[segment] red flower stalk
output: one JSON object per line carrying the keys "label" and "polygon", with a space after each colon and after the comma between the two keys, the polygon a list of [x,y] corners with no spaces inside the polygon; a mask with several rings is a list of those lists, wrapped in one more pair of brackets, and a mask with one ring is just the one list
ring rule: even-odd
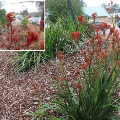
{"label": "red flower stalk", "polygon": [[28,30],[27,42],[27,46],[28,46],[33,42],[38,42],[38,36],[35,32],[29,31]]}
{"label": "red flower stalk", "polygon": [[54,76],[53,79],[56,80],[57,80],[57,76]]}
{"label": "red flower stalk", "polygon": [[58,51],[58,59],[61,59],[59,60],[63,59],[63,53],[60,51]]}
{"label": "red flower stalk", "polygon": [[18,38],[17,37],[13,37],[12,39],[16,44],[18,42]]}
{"label": "red flower stalk", "polygon": [[84,16],[80,15],[82,16],[78,16],[78,21],[82,23],[84,22]]}
{"label": "red flower stalk", "polygon": [[6,39],[8,42],[10,39],[9,35]]}
{"label": "red flower stalk", "polygon": [[100,45],[102,43],[102,39],[98,39],[97,43],[95,44]]}
{"label": "red flower stalk", "polygon": [[87,67],[85,63],[82,63],[81,66],[82,69],[86,69]]}
{"label": "red flower stalk", "polygon": [[15,18],[15,12],[11,12],[7,14],[6,17],[10,22],[11,23]]}
{"label": "red flower stalk", "polygon": [[91,33],[94,28],[94,25],[92,24],[90,24],[90,31]]}
{"label": "red flower stalk", "polygon": [[44,30],[44,20],[41,20],[40,23],[40,30]]}
{"label": "red flower stalk", "polygon": [[37,85],[36,84],[32,84],[32,85],[35,91],[37,89]]}
{"label": "red flower stalk", "polygon": [[20,30],[18,30],[18,33],[20,33]]}
{"label": "red flower stalk", "polygon": [[107,56],[105,52],[102,51],[101,54],[101,58],[103,59]]}
{"label": "red flower stalk", "polygon": [[63,77],[60,79],[63,81],[65,81],[65,78]]}
{"label": "red flower stalk", "polygon": [[84,86],[81,86],[78,82],[75,86],[76,88],[82,91],[83,89],[84,91]]}
{"label": "red flower stalk", "polygon": [[97,18],[97,13],[93,13],[92,16],[95,22],[96,16]]}
{"label": "red flower stalk", "polygon": [[93,40],[91,39],[89,40],[90,44],[93,44]]}
{"label": "red flower stalk", "polygon": [[27,15],[27,19],[31,18],[30,14],[28,17]]}
{"label": "red flower stalk", "polygon": [[89,61],[91,61],[91,58],[89,57],[87,57],[85,58],[86,62]]}
{"label": "red flower stalk", "polygon": [[114,47],[114,51],[117,52],[117,47]]}
{"label": "red flower stalk", "polygon": [[98,35],[98,32],[101,30],[97,29],[95,30]]}
{"label": "red flower stalk", "polygon": [[77,43],[78,41],[78,40],[80,37],[80,32],[76,32],[78,31],[71,33],[70,37],[71,36]]}
{"label": "red flower stalk", "polygon": [[114,28],[112,26],[110,29],[109,35],[112,35],[110,34],[114,33]]}
{"label": "red flower stalk", "polygon": [[109,27],[109,26],[106,22],[102,22],[102,25],[101,25],[104,29],[108,29]]}
{"label": "red flower stalk", "polygon": [[113,39],[112,37],[112,42],[114,43],[117,39],[114,37]]}
{"label": "red flower stalk", "polygon": [[114,36],[117,38],[115,39],[119,39],[119,32],[116,28],[114,31]]}
{"label": "red flower stalk", "polygon": [[82,53],[85,57],[86,55],[86,51],[85,49]]}
{"label": "red flower stalk", "polygon": [[78,82],[75,86],[76,88],[80,88],[81,87],[79,83]]}
{"label": "red flower stalk", "polygon": [[12,34],[16,33],[15,32],[15,29],[12,29]]}
{"label": "red flower stalk", "polygon": [[7,23],[7,28],[8,28],[12,25],[10,23]]}

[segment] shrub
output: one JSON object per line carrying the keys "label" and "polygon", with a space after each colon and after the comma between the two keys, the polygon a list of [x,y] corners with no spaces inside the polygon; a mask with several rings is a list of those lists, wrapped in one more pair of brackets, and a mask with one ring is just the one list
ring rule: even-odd
{"label": "shrub", "polygon": [[17,73],[23,71],[23,70],[26,71],[33,67],[34,65],[35,71],[36,71],[39,66],[39,64],[42,60],[43,63],[44,59],[43,56],[43,52],[35,51],[21,51],[17,53],[19,54],[15,57],[14,58],[15,62],[17,63],[15,68],[14,69],[14,73]]}
{"label": "shrub", "polygon": [[21,22],[22,27],[26,27],[28,23],[28,19],[27,18],[23,18]]}
{"label": "shrub", "polygon": [[[48,16],[49,20],[54,23],[54,21],[55,23],[58,17],[62,17],[66,18],[66,16],[70,16],[69,8],[68,7],[67,0],[61,0],[63,1],[59,0],[55,1],[56,0],[46,0],[45,4],[46,8],[46,12],[49,13]],[[81,4],[80,0],[71,0],[71,2],[75,16],[77,16],[81,14],[82,14],[82,2]]]}

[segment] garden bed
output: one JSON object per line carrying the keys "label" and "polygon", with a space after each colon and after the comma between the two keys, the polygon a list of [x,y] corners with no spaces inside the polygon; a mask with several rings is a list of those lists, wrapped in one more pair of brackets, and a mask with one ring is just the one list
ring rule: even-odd
{"label": "garden bed", "polygon": [[[36,110],[36,109],[38,105],[36,96],[33,89],[32,84],[36,83],[38,85],[38,89],[40,94],[40,97],[43,103],[45,103],[49,101],[51,95],[52,96],[53,94],[52,90],[53,91],[52,87],[50,83],[50,79],[57,75],[61,76],[61,75],[57,73],[60,73],[59,64],[58,60],[47,61],[49,62],[45,63],[47,64],[41,63],[39,69],[35,74],[32,69],[31,71],[25,72],[20,73],[17,75],[12,74],[12,69],[14,66],[13,61],[11,58],[11,56],[13,56],[18,53],[16,52],[1,52],[0,55],[1,70],[0,77],[0,114],[2,115],[0,118],[2,120],[28,120],[31,118],[29,117],[21,117],[21,115],[28,113],[28,112]],[[73,84],[75,81],[75,79],[74,72],[79,65],[80,68],[80,64],[82,59],[79,58],[79,52],[77,53],[72,54],[67,58],[65,58],[64,66],[67,74],[67,76],[70,81],[70,86],[73,86]]]}

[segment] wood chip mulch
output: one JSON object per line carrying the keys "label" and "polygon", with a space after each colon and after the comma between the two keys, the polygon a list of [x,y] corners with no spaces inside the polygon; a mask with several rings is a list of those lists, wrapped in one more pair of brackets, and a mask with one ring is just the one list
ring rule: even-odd
{"label": "wood chip mulch", "polygon": [[[36,73],[32,70],[26,72],[22,72],[17,75],[13,74],[13,70],[12,70],[14,66],[14,62],[12,58],[13,56],[17,55],[17,52],[9,51],[10,52],[5,51],[1,51],[0,54],[0,120],[31,120],[31,117],[27,116],[21,116],[31,111],[35,111],[37,109],[38,105],[38,103],[36,102],[38,99],[34,91],[32,84],[37,84],[38,89],[39,93],[42,103],[45,103],[49,101],[51,96],[53,95],[53,91],[52,86],[50,80],[52,78],[55,76],[61,76],[61,72],[59,66],[59,62],[57,59],[48,61],[45,65],[45,63],[41,63],[37,72]],[[84,59],[81,57],[79,52],[69,55],[70,56],[66,58],[64,58],[64,62],[63,63],[66,74],[69,81],[70,86],[72,86],[74,85],[76,81],[75,74],[75,70],[80,68],[81,61]]]}

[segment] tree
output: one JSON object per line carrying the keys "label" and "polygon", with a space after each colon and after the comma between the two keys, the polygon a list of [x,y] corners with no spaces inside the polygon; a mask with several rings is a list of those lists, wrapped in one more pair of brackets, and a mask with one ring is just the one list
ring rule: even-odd
{"label": "tree", "polygon": [[28,10],[27,9],[29,8],[26,8],[26,9],[20,12],[23,17],[29,16],[28,15]]}
{"label": "tree", "polygon": [[36,6],[39,11],[42,11],[41,20],[44,20],[44,1],[35,1]]}
{"label": "tree", "polygon": [[6,23],[7,22],[6,15],[6,10],[4,9],[0,9],[0,26],[2,23],[2,25]]}
{"label": "tree", "polygon": [[4,9],[0,9],[0,18],[7,16],[6,15],[6,10]]}
{"label": "tree", "polygon": [[[45,4],[46,8],[46,12],[48,13],[48,19],[53,22],[56,22],[56,19],[59,17],[65,17],[70,16],[70,12],[68,7],[67,0],[46,0]],[[72,5],[73,10],[75,15],[75,17],[81,14],[83,14],[82,10],[83,2],[82,2],[79,0],[70,0]]]}

